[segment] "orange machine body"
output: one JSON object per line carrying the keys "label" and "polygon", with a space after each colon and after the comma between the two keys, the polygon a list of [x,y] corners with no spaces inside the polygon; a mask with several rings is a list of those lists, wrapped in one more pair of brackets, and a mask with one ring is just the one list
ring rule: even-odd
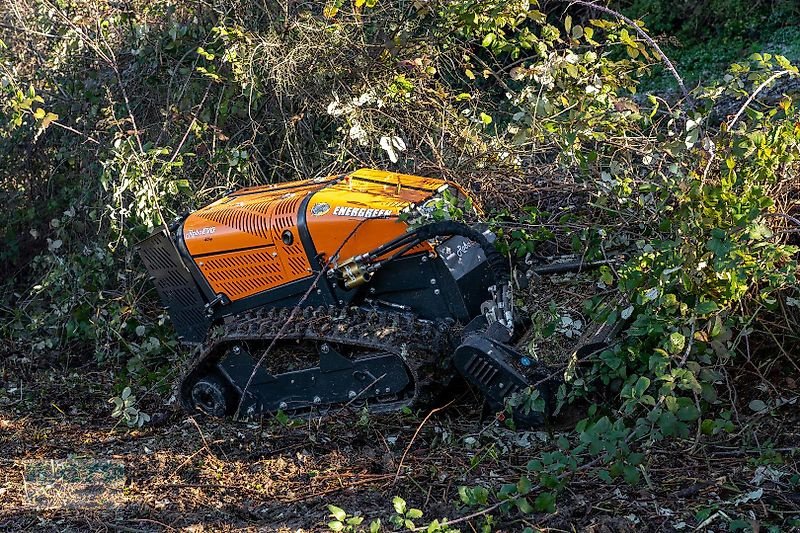
{"label": "orange machine body", "polygon": [[[414,206],[423,204],[448,187],[458,188],[442,180],[368,169],[363,169],[349,174],[288,183],[240,189],[189,215],[184,222],[182,236],[187,252],[214,293],[235,301],[311,276],[320,269],[321,263],[332,258],[340,261],[372,250],[407,231],[409,225],[399,217],[400,213]],[[434,250],[425,242],[406,254]]]}

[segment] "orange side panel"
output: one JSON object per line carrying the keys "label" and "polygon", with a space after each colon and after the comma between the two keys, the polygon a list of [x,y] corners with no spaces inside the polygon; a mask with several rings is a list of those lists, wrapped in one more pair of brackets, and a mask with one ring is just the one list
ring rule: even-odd
{"label": "orange side panel", "polygon": [[[308,228],[317,250],[328,258],[338,251],[339,261],[369,251],[386,242],[405,233],[409,226],[398,218],[401,211],[410,205],[424,202],[446,183],[441,180],[363,169],[351,174],[346,178],[315,193],[309,203],[306,218]],[[413,251],[431,250],[431,246],[424,244]]]}
{"label": "orange side panel", "polygon": [[[324,187],[324,183],[309,181],[298,187],[272,189],[268,187],[246,193],[239,191],[191,214],[184,222],[184,240],[188,250],[215,292],[224,294],[234,301],[311,275],[311,268],[297,230],[297,216],[300,204],[309,192]],[[291,234],[291,244],[285,244],[283,238],[285,232]],[[257,270],[259,261],[267,261],[264,267],[268,272]]]}
{"label": "orange side panel", "polygon": [[232,300],[237,300],[283,284],[285,280],[282,265],[273,247],[271,246],[247,251],[218,254],[197,260],[197,265],[216,293],[222,293],[226,295]]}

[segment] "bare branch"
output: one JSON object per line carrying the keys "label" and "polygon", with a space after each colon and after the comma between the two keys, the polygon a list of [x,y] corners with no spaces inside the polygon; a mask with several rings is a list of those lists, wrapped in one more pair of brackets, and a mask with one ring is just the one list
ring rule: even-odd
{"label": "bare branch", "polygon": [[690,94],[685,85],[684,81],[671,61],[658,45],[635,21],[620,13],[607,7],[591,2],[583,0],[557,0],[563,2],[568,2],[571,4],[576,4],[600,11],[613,16],[623,21],[635,30],[639,36],[647,42],[658,54],[667,69],[676,80],[682,93],[684,98],[691,102]]}
{"label": "bare branch", "polygon": [[752,103],[756,96],[772,82],[778,78],[786,74],[791,74],[791,72],[787,70],[784,70],[777,72],[759,85],[756,89],[748,98],[742,106],[728,125],[728,130],[732,129],[748,106]]}

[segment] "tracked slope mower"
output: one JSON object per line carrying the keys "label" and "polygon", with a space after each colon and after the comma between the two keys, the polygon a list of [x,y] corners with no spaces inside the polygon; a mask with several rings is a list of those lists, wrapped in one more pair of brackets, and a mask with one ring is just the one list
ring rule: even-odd
{"label": "tracked slope mower", "polygon": [[[184,409],[220,416],[251,417],[273,412],[326,410],[365,405],[375,413],[408,407],[458,373],[479,389],[493,408],[502,408],[505,400],[533,385],[548,399],[553,385],[546,369],[509,346],[516,333],[508,261],[492,246],[493,235],[483,228],[441,218],[447,202],[469,201],[464,191],[452,183],[436,179],[365,169],[348,174],[237,190],[159,230],[139,244],[139,251],[182,342],[199,344],[176,388]],[[516,413],[528,425],[542,422],[542,413]]]}

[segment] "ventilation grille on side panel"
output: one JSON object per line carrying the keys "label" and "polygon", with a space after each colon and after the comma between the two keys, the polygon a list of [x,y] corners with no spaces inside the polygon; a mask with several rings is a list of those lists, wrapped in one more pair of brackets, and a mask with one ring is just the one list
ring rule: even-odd
{"label": "ventilation grille on side panel", "polygon": [[[198,264],[214,290],[226,294],[230,299],[235,300],[275,286],[281,283],[289,282],[310,275],[310,266],[298,232],[297,217],[300,204],[306,196],[305,191],[320,187],[314,184],[290,193],[281,192],[280,196],[266,192],[264,197],[227,203],[198,211],[196,215],[211,221],[260,238],[276,246],[268,251],[260,247],[257,251],[239,254],[223,253],[201,259]],[[292,244],[285,245],[282,238],[285,231],[292,232]],[[257,267],[268,264],[275,267],[266,266],[268,272],[259,271]],[[268,258],[254,256],[253,253],[269,254]]]}
{"label": "ventilation grille on side panel", "polygon": [[275,204],[275,209],[273,215],[273,229],[279,231],[296,225],[296,220],[297,210],[303,196],[292,196],[277,201]]}
{"label": "ventilation grille on side panel", "polygon": [[[298,234],[297,217],[299,206],[304,196],[297,195],[280,200],[275,203],[272,219],[272,231],[273,241],[284,249],[286,265],[294,277],[309,274],[309,267],[306,255]],[[292,231],[293,241],[291,245],[282,244],[282,233],[287,230]]]}
{"label": "ventilation grille on side panel", "polygon": [[152,277],[162,302],[169,312],[170,317],[181,340],[188,342],[201,342],[205,337],[210,324],[205,312],[205,301],[196,283],[181,259],[168,231],[164,228],[154,233],[137,246],[140,255],[149,273]]}
{"label": "ventilation grille on side panel", "polygon": [[274,287],[281,284],[285,281],[279,259],[273,255],[274,247],[263,247],[255,250],[227,253],[205,257],[198,261],[199,267],[215,291],[223,293],[233,301]]}
{"label": "ventilation grille on side panel", "polygon": [[[266,208],[273,200],[267,200],[262,202],[257,203],[244,207],[225,205],[215,208],[202,211],[199,215],[218,224],[222,224],[238,230],[247,233],[260,237],[266,240],[270,239],[269,231],[270,221],[269,216],[266,212]],[[264,213],[255,209],[264,209]]]}

